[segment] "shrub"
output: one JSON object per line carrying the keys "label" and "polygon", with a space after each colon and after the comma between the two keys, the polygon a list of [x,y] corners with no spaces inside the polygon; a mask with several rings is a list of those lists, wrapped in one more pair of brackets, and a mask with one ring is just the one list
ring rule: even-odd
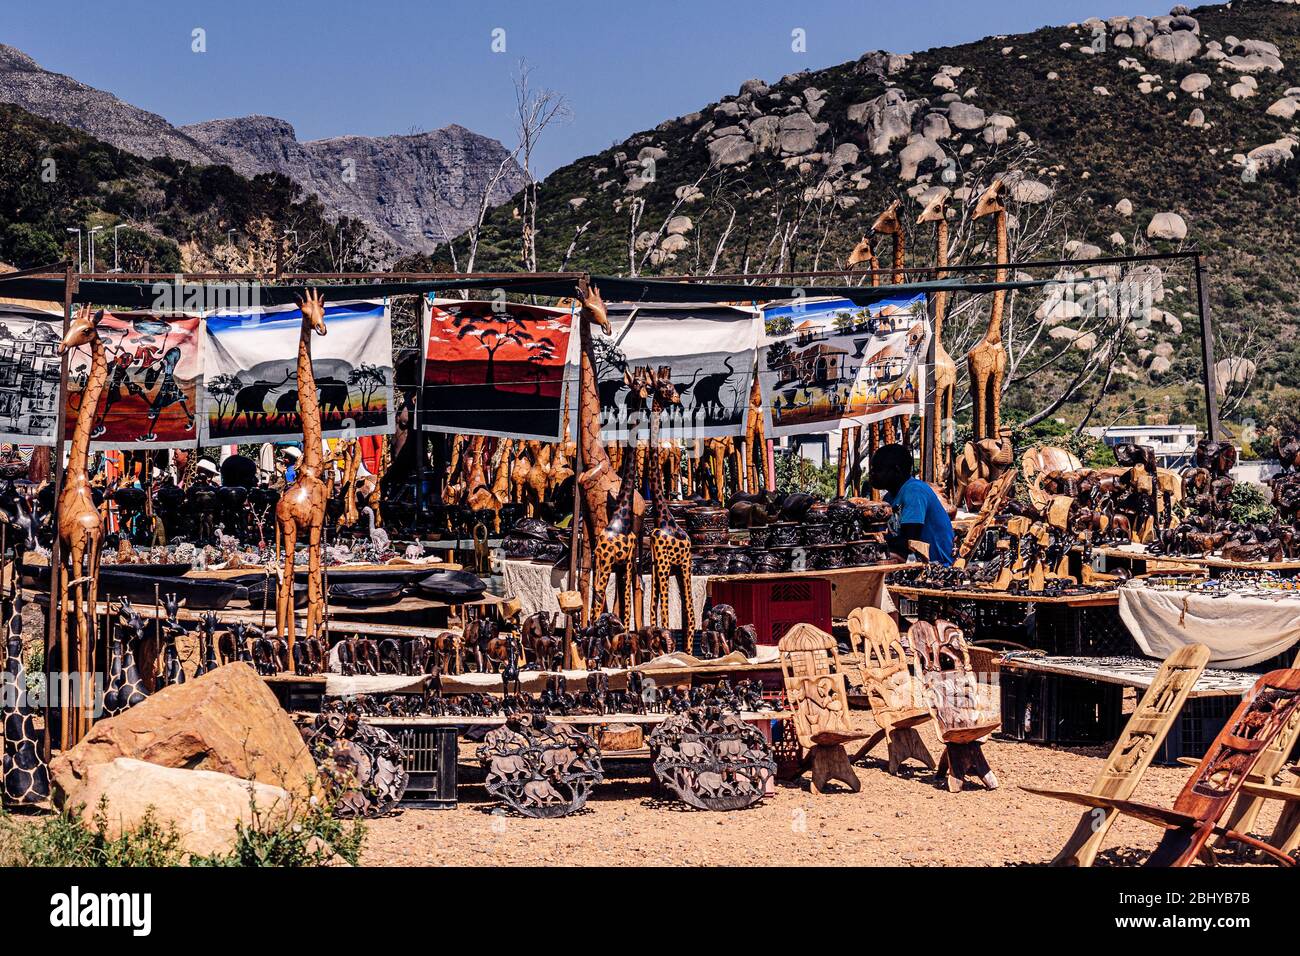
{"label": "shrub", "polygon": [[108,808],[106,800],[101,799],[93,819],[93,829],[88,827],[76,816],[66,811],[39,821],[25,822],[5,814],[0,816],[0,866],[66,867],[154,867],[179,865],[183,856],[179,835],[173,826],[159,824],[151,810],[147,811],[139,827],[116,837],[108,836]]}

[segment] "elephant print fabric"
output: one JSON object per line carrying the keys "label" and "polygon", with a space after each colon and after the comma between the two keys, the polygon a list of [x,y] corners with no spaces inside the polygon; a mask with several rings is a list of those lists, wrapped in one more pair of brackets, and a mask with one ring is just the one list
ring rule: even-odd
{"label": "elephant print fabric", "polygon": [[[668,368],[680,402],[662,410],[659,426],[661,439],[742,436],[745,432],[759,331],[757,309],[738,306],[654,304],[646,305],[612,304],[607,307],[613,335],[594,335],[602,437],[607,441],[627,441],[636,432],[648,434],[648,417],[638,392],[629,386],[630,373],[639,367]],[[577,371],[574,367],[568,373],[576,379]]]}
{"label": "elephant print fabric", "polygon": [[763,310],[763,332],[758,355],[758,369],[768,437],[821,432],[869,424],[902,415],[923,414],[925,401],[926,362],[931,332],[924,294],[908,298],[885,299],[863,307],[845,299],[810,299],[768,305]]}
{"label": "elephant print fabric", "polygon": [[[201,444],[222,444],[240,440],[272,441],[302,439],[296,374],[302,315],[297,305],[270,309],[214,313],[204,321],[204,374],[202,386]],[[393,367],[390,317],[385,301],[326,302],[325,315],[327,334],[314,336],[310,345],[323,437],[355,437],[393,431]]]}
{"label": "elephant print fabric", "polygon": [[[194,447],[198,436],[197,397],[202,370],[200,354],[200,319],[195,316],[105,312],[97,327],[108,360],[108,376],[91,434],[91,449],[112,450],[127,447]],[[69,365],[69,398],[66,406],[67,434],[73,434],[82,392],[92,362],[89,346],[81,346],[73,352]]]}

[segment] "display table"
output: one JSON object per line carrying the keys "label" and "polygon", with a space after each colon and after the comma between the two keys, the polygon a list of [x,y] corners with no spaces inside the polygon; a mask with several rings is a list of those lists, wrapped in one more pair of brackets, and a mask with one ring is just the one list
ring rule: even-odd
{"label": "display table", "polygon": [[1179,647],[1189,643],[1203,643],[1211,649],[1210,663],[1227,669],[1243,669],[1269,660],[1287,651],[1300,640],[1300,595],[1295,592],[1259,590],[1220,594],[1182,589],[1155,588],[1136,581],[1119,588],[1119,614],[1143,653],[1160,660]]}
{"label": "display table", "polygon": [[[883,582],[887,573],[905,566],[898,562],[821,571],[783,572],[771,574],[752,574],[692,576],[692,592],[696,619],[695,626],[699,627],[705,602],[715,584],[732,581],[751,581],[805,576],[829,581],[832,589],[831,613],[834,617],[843,618],[853,609],[864,606],[879,607],[891,613],[896,609]],[[558,569],[546,563],[507,558],[503,563],[503,590],[506,596],[518,599],[522,603],[524,616],[539,611],[559,612],[557,592],[569,589],[567,569]],[[671,585],[669,606],[670,620],[675,624],[681,620],[680,589],[675,580]],[[607,606],[614,607],[617,596],[617,582],[612,578],[607,593]],[[649,575],[641,575],[643,602],[653,592]]]}

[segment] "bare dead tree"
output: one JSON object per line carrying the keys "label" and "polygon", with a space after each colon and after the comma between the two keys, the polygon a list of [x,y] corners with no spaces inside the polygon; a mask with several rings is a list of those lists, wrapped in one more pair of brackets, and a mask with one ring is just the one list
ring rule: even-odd
{"label": "bare dead tree", "polygon": [[523,264],[526,271],[537,272],[536,229],[539,185],[533,167],[533,154],[542,135],[552,122],[568,120],[572,114],[563,94],[547,89],[534,89],[531,84],[533,68],[521,58],[514,81],[516,101],[516,119],[519,148],[525,180],[520,213],[523,233]]}

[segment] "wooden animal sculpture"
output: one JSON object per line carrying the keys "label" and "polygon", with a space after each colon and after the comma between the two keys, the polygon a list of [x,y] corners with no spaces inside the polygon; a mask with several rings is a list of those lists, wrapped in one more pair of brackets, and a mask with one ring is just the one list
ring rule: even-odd
{"label": "wooden animal sculpture", "polygon": [[1001,726],[995,687],[982,682],[972,670],[964,636],[959,628],[947,621],[930,622],[921,620],[912,625],[908,635],[926,693],[928,706],[938,726],[945,749],[936,772],[946,776],[949,792],[960,792],[967,776],[976,776],[990,790],[998,788],[998,780],[985,758],[979,741]]}
{"label": "wooden animal sculpture", "polygon": [[186,678],[182,667],[176,642],[177,636],[186,633],[178,620],[179,602],[176,593],[168,593],[164,598],[165,619],[160,623],[163,636],[163,686],[171,686],[185,683]]}
{"label": "wooden animal sculpture", "polygon": [[502,659],[503,655],[499,653],[494,655],[493,651],[499,650],[493,643],[499,641],[500,626],[493,617],[477,617],[466,625],[464,632],[464,643],[472,649],[477,671],[484,673],[495,670],[494,665]]}
{"label": "wooden animal sculpture", "polygon": [[[877,234],[892,236],[892,263],[891,282],[896,285],[904,284],[906,278],[905,261],[906,236],[902,221],[898,214],[902,200],[896,200],[872,223],[872,231]],[[888,419],[883,424],[883,439],[885,443],[906,442],[909,429],[907,416],[898,416],[898,420]]]}
{"label": "wooden animal sculpture", "polygon": [[[942,488],[948,488],[948,475],[951,445],[944,423],[954,420],[954,401],[957,372],[955,363],[944,347],[942,339],[943,324],[946,316],[948,292],[938,292],[933,297],[935,360],[934,372],[935,406],[933,418],[928,424],[931,432],[934,457],[933,480]],[[945,203],[950,193],[942,188],[926,206],[918,218],[917,223],[935,222],[936,226],[935,281],[943,279],[949,260],[949,227],[946,216]]]}
{"label": "wooden animal sculpture", "polygon": [[[746,489],[752,493],[771,488],[773,479],[768,467],[764,421],[764,415],[759,376],[755,375],[752,380],[745,439],[745,473]],[[680,450],[678,456],[678,468],[672,473],[676,476],[680,474]]]}
{"label": "wooden animal sculpture", "polygon": [[1114,811],[1165,829],[1164,835],[1143,866],[1152,867],[1186,867],[1204,854],[1209,837],[1217,835],[1260,851],[1282,866],[1295,866],[1295,859],[1272,845],[1218,823],[1234,799],[1247,783],[1259,759],[1300,708],[1300,669],[1276,670],[1261,676],[1208,749],[1170,809],[1122,798],[1025,787],[1026,791],[1097,809]]}
{"label": "wooden animal sculpture", "polygon": [[[998,437],[1000,430],[1000,406],[1002,389],[1008,358],[1001,338],[1006,289],[994,291],[989,325],[984,336],[968,354],[967,362],[972,392],[974,441]],[[996,236],[996,262],[1000,267],[1008,262],[1008,243],[1007,210],[1005,204],[1006,188],[1002,179],[997,179],[978,199],[972,218],[979,219],[990,215],[994,216]],[[995,282],[1004,282],[1007,274],[1004,267],[996,271]]]}
{"label": "wooden animal sculpture", "polygon": [[302,313],[297,364],[297,379],[303,431],[303,450],[294,483],[286,488],[276,505],[277,551],[283,554],[283,567],[277,595],[277,631],[284,637],[292,664],[296,624],[293,592],[296,542],[305,537],[308,549],[308,601],[305,634],[317,637],[323,624],[325,607],[321,567],[321,536],[328,492],[324,478],[320,410],[311,358],[311,334],[326,335],[324,298],[310,289],[300,303]]}
{"label": "wooden animal sculpture", "polygon": [[3,802],[7,805],[27,805],[45,803],[50,799],[50,779],[44,753],[43,731],[36,730],[34,709],[26,702],[27,679],[22,657],[22,595],[18,591],[9,607],[5,665],[5,680],[7,684],[3,696],[4,735],[2,768],[3,776]]}
{"label": "wooden animal sculpture", "polygon": [[[1179,648],[1164,661],[1135,709],[1089,793],[1101,797],[1126,800],[1134,793],[1145,771],[1159,750],[1172,725],[1179,717],[1186,700],[1209,660],[1210,648],[1200,644],[1188,644]],[[1105,807],[1087,809],[1062,849],[1050,863],[1054,866],[1091,866],[1112,824],[1119,814],[1114,808]],[[1039,795],[1056,796],[1054,791],[1035,790]]]}
{"label": "wooden animal sculpture", "polygon": [[599,290],[584,278],[578,284],[580,303],[581,386],[579,396],[578,418],[582,460],[582,470],[577,479],[583,500],[588,548],[601,539],[609,518],[610,503],[618,497],[621,485],[600,436],[600,399],[597,388],[596,365],[591,326],[594,322],[607,336],[613,333]]}
{"label": "wooden animal sculpture", "polygon": [[932,718],[924,704],[922,693],[911,672],[909,659],[902,646],[897,625],[889,615],[879,608],[864,607],[853,610],[848,617],[850,640],[861,656],[861,684],[866,692],[873,717],[879,729],[859,750],[854,759],[864,756],[883,740],[887,745],[888,773],[895,776],[904,761],[911,758],[934,770],[937,764],[915,728]]}
{"label": "wooden animal sculpture", "polygon": [[361,462],[360,442],[354,439],[344,442],[339,456],[343,467],[342,478],[340,484],[340,496],[342,511],[339,520],[342,527],[351,528],[361,519],[357,501],[357,476]]}
{"label": "wooden animal sculpture", "polygon": [[[89,444],[107,377],[106,349],[96,329],[104,314],[92,315],[89,305],[83,305],[71,323],[58,348],[59,355],[84,345],[90,348],[92,362],[80,395],[80,402],[56,508],[56,518],[62,558],[58,581],[51,598],[59,602],[59,669],[66,673],[73,671],[74,657],[70,651],[69,610],[75,623],[77,642],[75,665],[84,671],[93,645],[103,522],[93,499],[88,471]],[[81,729],[69,726],[59,739],[64,748],[76,742],[72,735],[79,735]],[[64,707],[65,722],[70,709]]]}
{"label": "wooden animal sculpture", "polygon": [[207,611],[201,618],[199,631],[200,657],[200,662],[195,672],[196,678],[215,670],[220,666],[217,657],[217,647],[216,630],[218,623],[218,618],[215,612]]}
{"label": "wooden animal sculpture", "polygon": [[[676,522],[663,491],[662,470],[657,459],[649,466],[649,478],[656,526],[647,535],[650,546],[654,595],[654,621],[657,626],[671,626],[668,617],[670,581],[674,576],[678,579],[681,590],[683,612],[682,631],[685,640],[688,644],[695,628],[691,572],[691,547],[689,535]],[[656,454],[659,447],[658,435],[661,413],[679,400],[672,382],[670,368],[662,365],[652,378],[653,386],[650,422],[650,447]],[[649,368],[641,372],[649,377]]]}
{"label": "wooden animal sculpture", "polygon": [[110,642],[110,659],[102,710],[105,717],[115,716],[148,698],[136,663],[134,647],[145,638],[145,625],[137,610],[133,607],[129,599],[123,598],[118,610],[118,625]]}
{"label": "wooden animal sculpture", "polygon": [[[639,515],[635,512],[638,456],[629,448],[623,452],[620,474],[620,488],[612,514],[600,536],[595,539],[593,552],[593,588],[589,615],[592,620],[605,609],[609,579],[616,569],[623,575],[623,599],[621,612],[625,620],[635,622],[635,588],[638,575],[638,549]],[[649,394],[653,383],[648,369],[637,369],[635,375],[628,372],[625,376],[630,389],[644,397]]]}

